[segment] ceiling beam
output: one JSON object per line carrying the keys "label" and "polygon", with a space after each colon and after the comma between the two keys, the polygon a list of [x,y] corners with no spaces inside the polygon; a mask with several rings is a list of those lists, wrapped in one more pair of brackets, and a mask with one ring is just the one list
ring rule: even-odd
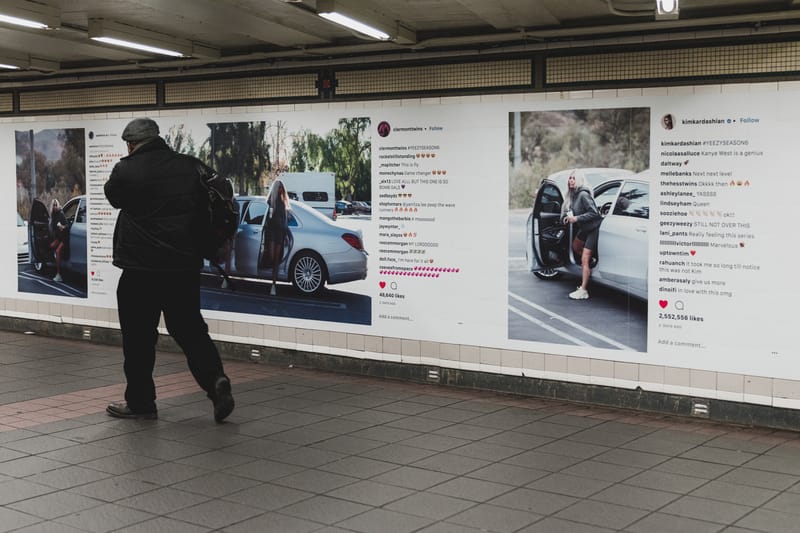
{"label": "ceiling beam", "polygon": [[502,29],[550,26],[557,26],[561,23],[546,7],[544,2],[525,0],[499,0],[495,1],[477,0],[457,0],[462,6],[495,28]]}

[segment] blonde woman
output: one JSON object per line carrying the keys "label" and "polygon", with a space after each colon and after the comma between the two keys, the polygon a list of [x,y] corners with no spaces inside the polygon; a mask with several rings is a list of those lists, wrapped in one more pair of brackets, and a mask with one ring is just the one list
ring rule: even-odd
{"label": "blonde woman", "polygon": [[52,239],[50,247],[54,254],[56,269],[56,274],[53,280],[57,282],[63,281],[60,271],[61,260],[66,238],[67,220],[57,199],[53,199],[51,204],[50,213],[50,231]]}
{"label": "blonde woman", "polygon": [[587,288],[591,272],[591,261],[592,255],[597,249],[599,230],[602,218],[597,207],[591,190],[582,171],[576,169],[572,171],[568,179],[568,191],[562,211],[562,217],[565,224],[576,224],[578,228],[573,241],[573,251],[580,256],[582,271],[581,285],[574,291],[569,294],[570,299],[587,299],[589,295]]}

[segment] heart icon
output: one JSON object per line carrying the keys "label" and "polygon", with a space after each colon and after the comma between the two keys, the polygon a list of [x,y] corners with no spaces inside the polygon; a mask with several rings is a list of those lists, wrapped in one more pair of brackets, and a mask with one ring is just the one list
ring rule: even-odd
{"label": "heart icon", "polygon": [[93,270],[91,273],[92,278],[94,276],[95,274],[95,273]]}
{"label": "heart icon", "polygon": [[667,307],[668,303],[668,301],[666,300],[659,300],[659,305],[662,309]]}
{"label": "heart icon", "polygon": [[386,284],[386,282],[385,281],[381,281],[380,280],[379,285],[381,289],[385,288]]}
{"label": "heart icon", "polygon": [[696,254],[696,250],[690,250],[690,255],[694,256]]}

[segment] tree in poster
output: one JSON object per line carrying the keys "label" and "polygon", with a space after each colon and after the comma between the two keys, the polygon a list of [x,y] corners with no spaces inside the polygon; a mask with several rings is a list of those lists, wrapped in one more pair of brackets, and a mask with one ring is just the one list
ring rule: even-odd
{"label": "tree in poster", "polygon": [[270,145],[266,138],[267,124],[262,122],[218,123],[208,123],[210,131],[209,140],[210,151],[208,163],[218,171],[221,175],[229,178],[235,183],[238,194],[258,193],[263,176],[272,168],[270,153]]}
{"label": "tree in poster", "polygon": [[371,198],[371,142],[367,134],[371,120],[365,116],[338,120],[338,127],[323,137],[308,131],[300,132],[294,135],[293,145],[289,168],[292,172],[319,171],[333,171],[336,177],[335,185],[337,198]]}

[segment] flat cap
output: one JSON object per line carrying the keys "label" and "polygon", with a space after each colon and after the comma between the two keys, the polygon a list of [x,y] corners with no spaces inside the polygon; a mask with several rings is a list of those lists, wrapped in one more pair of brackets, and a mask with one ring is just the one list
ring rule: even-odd
{"label": "flat cap", "polygon": [[159,135],[159,128],[156,122],[149,118],[136,118],[127,124],[122,133],[122,139],[127,142],[137,143],[155,138]]}

